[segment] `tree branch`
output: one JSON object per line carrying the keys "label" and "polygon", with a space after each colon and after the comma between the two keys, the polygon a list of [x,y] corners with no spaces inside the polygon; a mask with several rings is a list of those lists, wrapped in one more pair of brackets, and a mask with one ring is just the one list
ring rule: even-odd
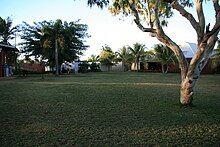
{"label": "tree branch", "polygon": [[218,16],[220,12],[219,0],[213,0],[213,3],[216,14],[216,16]]}
{"label": "tree branch", "polygon": [[134,4],[133,3],[130,7],[134,15],[135,19],[134,20],[137,26],[140,30],[144,32],[148,32],[155,33],[155,29],[151,28],[145,28],[140,22],[140,18],[137,10],[136,9]]}
{"label": "tree branch", "polygon": [[[219,32],[220,28],[220,9],[217,11],[219,11],[216,16],[216,22],[211,31],[208,30],[210,29],[207,29],[205,36],[204,34],[203,42],[206,42],[211,36],[217,32]],[[209,25],[206,27],[209,28]]]}
{"label": "tree branch", "polygon": [[151,28],[147,28],[143,27],[143,25],[136,19],[134,19],[135,22],[137,26],[140,30],[144,32],[148,32],[155,33],[155,29]]}
{"label": "tree branch", "polygon": [[186,75],[188,68],[188,63],[182,51],[178,45],[173,41],[164,33],[163,29],[160,24],[158,13],[158,4],[160,0],[156,0],[155,8],[154,9],[155,15],[155,19],[156,31],[157,39],[163,43],[167,46],[173,51],[177,58],[179,63],[179,66],[181,70],[181,75],[182,81],[186,76]]}
{"label": "tree branch", "polygon": [[153,23],[151,18],[151,14],[149,4],[149,0],[148,0],[145,2],[147,5],[147,10],[146,10],[148,14],[148,19],[150,27],[153,28]]}
{"label": "tree branch", "polygon": [[206,49],[207,48],[205,52],[204,57],[201,62],[201,68],[203,69],[208,61],[214,48],[215,44],[215,43],[218,39],[217,36],[218,32],[215,33],[215,34],[210,37],[208,41],[207,45]]}
{"label": "tree branch", "polygon": [[187,12],[184,8],[184,7],[180,5],[177,1],[173,1],[171,4],[171,5],[173,8],[173,9],[177,10],[180,14],[188,20],[189,20],[189,21],[194,29],[195,29],[198,35],[199,36],[201,37],[202,36],[201,33],[202,35],[201,31],[200,26],[191,13]]}
{"label": "tree branch", "polygon": [[218,33],[220,29],[220,7],[218,3],[218,0],[213,0],[213,5],[215,9],[216,15],[215,14],[216,20],[215,24],[212,29],[213,30],[209,30],[210,26],[210,25],[209,23],[206,27],[206,31],[203,38],[201,43],[203,44],[207,44],[207,42],[210,38],[211,37],[215,34],[216,34],[216,32]]}
{"label": "tree branch", "polygon": [[[203,5],[202,7],[203,0],[196,0],[195,4],[196,2],[196,10],[199,22],[201,34],[203,36],[204,35],[205,25],[205,19],[203,9]],[[200,40],[202,39],[200,35],[199,41]]]}

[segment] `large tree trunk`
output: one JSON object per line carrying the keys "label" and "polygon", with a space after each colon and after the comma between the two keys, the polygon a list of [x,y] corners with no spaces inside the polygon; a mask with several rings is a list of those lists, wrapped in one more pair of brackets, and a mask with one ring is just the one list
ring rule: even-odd
{"label": "large tree trunk", "polygon": [[180,95],[180,102],[181,104],[186,106],[190,106],[192,105],[193,97],[193,90],[195,82],[190,79],[188,77],[186,78],[182,81],[181,80]]}

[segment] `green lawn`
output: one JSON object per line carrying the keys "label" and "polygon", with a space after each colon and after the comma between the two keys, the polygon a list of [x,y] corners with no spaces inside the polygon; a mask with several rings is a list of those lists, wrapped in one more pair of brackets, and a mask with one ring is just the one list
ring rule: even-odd
{"label": "green lawn", "polygon": [[90,73],[57,77],[51,76],[45,76],[45,79],[41,79],[41,76],[33,76],[26,78],[4,79],[0,81],[0,146],[86,146],[105,146],[126,145],[130,146],[141,145],[155,146],[153,145],[166,146],[174,145],[181,146],[219,146],[220,142],[220,75],[202,75],[199,80],[196,86],[194,100],[195,107],[187,108],[181,108],[179,104],[179,74],[173,74],[163,75],[160,73]]}

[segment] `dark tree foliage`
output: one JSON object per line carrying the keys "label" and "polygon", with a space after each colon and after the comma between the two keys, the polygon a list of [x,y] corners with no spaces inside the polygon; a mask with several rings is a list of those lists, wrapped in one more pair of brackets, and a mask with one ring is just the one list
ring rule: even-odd
{"label": "dark tree foliage", "polygon": [[45,21],[36,23],[32,26],[24,22],[20,27],[21,32],[21,39],[24,41],[21,43],[22,47],[22,53],[26,53],[29,56],[33,56],[37,58],[40,57],[44,60],[47,60],[48,65],[53,66],[55,65],[54,56],[55,58],[55,40],[57,40],[58,48],[59,60],[59,64],[63,62],[64,61],[72,61],[78,58],[79,55],[82,55],[82,51],[84,51],[88,46],[84,44],[84,39],[89,36],[87,33],[88,26],[84,24],[79,24],[79,22],[63,22],[59,20],[54,21]]}
{"label": "dark tree foliage", "polygon": [[109,0],[88,0],[87,4],[91,7],[92,6],[96,4],[98,7],[103,8],[103,7],[108,5],[109,4]]}
{"label": "dark tree foliage", "polygon": [[8,17],[5,19],[4,19],[0,17],[0,42],[5,44],[9,44],[8,41],[12,39],[14,39],[14,35],[17,30],[17,27],[12,27],[12,21],[10,17]]}
{"label": "dark tree foliage", "polygon": [[[88,2],[87,2],[89,6],[96,5],[102,8],[105,6],[107,6],[109,4],[109,0],[88,0]],[[191,7],[193,4],[192,0],[179,0],[180,3],[184,6],[186,6]],[[162,0],[167,3],[171,3],[175,1],[176,0]]]}

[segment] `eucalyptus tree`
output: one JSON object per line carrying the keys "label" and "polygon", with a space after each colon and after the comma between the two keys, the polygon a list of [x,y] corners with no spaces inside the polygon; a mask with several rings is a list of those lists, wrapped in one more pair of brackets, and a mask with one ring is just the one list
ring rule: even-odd
{"label": "eucalyptus tree", "polygon": [[146,55],[145,52],[145,45],[144,44],[136,43],[132,46],[134,47],[129,47],[129,49],[131,52],[132,58],[134,63],[137,70],[138,72],[139,70],[140,59],[144,57]]}
{"label": "eucalyptus tree", "polygon": [[99,56],[99,60],[101,64],[106,65],[108,67],[108,71],[110,71],[110,67],[113,65],[114,65],[115,58],[116,58],[115,54],[109,46],[106,45],[102,47],[102,50]]}
{"label": "eucalyptus tree", "polygon": [[155,51],[155,55],[161,63],[162,71],[162,73],[167,73],[168,71],[168,64],[171,63],[176,63],[177,61],[176,57],[172,50],[168,47],[161,44],[157,44],[159,45],[155,45],[154,50]]}
{"label": "eucalyptus tree", "polygon": [[[181,72],[180,98],[180,103],[186,106],[190,106],[192,103],[194,92],[194,87],[199,77],[202,70],[208,61],[214,48],[216,42],[219,38],[217,36],[220,30],[220,9],[219,0],[213,0],[207,1],[201,0],[197,0],[192,3],[190,0],[112,0],[111,5],[109,8],[111,13],[116,15],[121,14],[127,16],[133,16],[135,23],[140,30],[146,33],[150,33],[152,37],[156,37],[160,42],[167,46],[173,51],[177,58]],[[191,61],[188,63],[179,45],[171,38],[164,32],[163,25],[167,25],[167,18],[171,18],[174,9],[190,24],[195,31],[197,35],[197,47],[198,49]],[[205,3],[212,3],[215,14],[212,16],[215,18],[215,22],[211,25],[206,19],[205,14],[210,12],[204,12],[203,8]],[[184,6],[192,6],[194,3],[195,7],[195,16],[188,11]],[[104,0],[89,0],[91,5],[94,4],[103,2],[109,2]]]}
{"label": "eucalyptus tree", "polygon": [[[87,25],[83,24],[79,24],[78,22],[64,22],[64,23],[60,20],[56,20],[55,22],[53,21],[46,21],[35,23],[34,22],[34,26],[28,25],[30,24],[24,23],[21,27],[22,34],[20,38],[24,40],[21,44],[23,47],[21,52],[25,53],[30,56],[35,56],[36,58],[40,57],[44,60],[47,60],[48,64],[52,67],[56,66],[56,72],[57,76],[58,74],[59,65],[64,61],[71,61],[77,59],[79,55],[81,55],[83,50],[85,50],[88,46],[84,45],[84,41],[83,38],[88,37],[87,30]],[[59,59],[58,57],[59,54]]]}
{"label": "eucalyptus tree", "polygon": [[125,71],[129,70],[131,66],[132,58],[131,52],[128,47],[124,46],[115,53],[116,55],[116,59],[121,62],[122,62],[122,64],[124,71]]}

